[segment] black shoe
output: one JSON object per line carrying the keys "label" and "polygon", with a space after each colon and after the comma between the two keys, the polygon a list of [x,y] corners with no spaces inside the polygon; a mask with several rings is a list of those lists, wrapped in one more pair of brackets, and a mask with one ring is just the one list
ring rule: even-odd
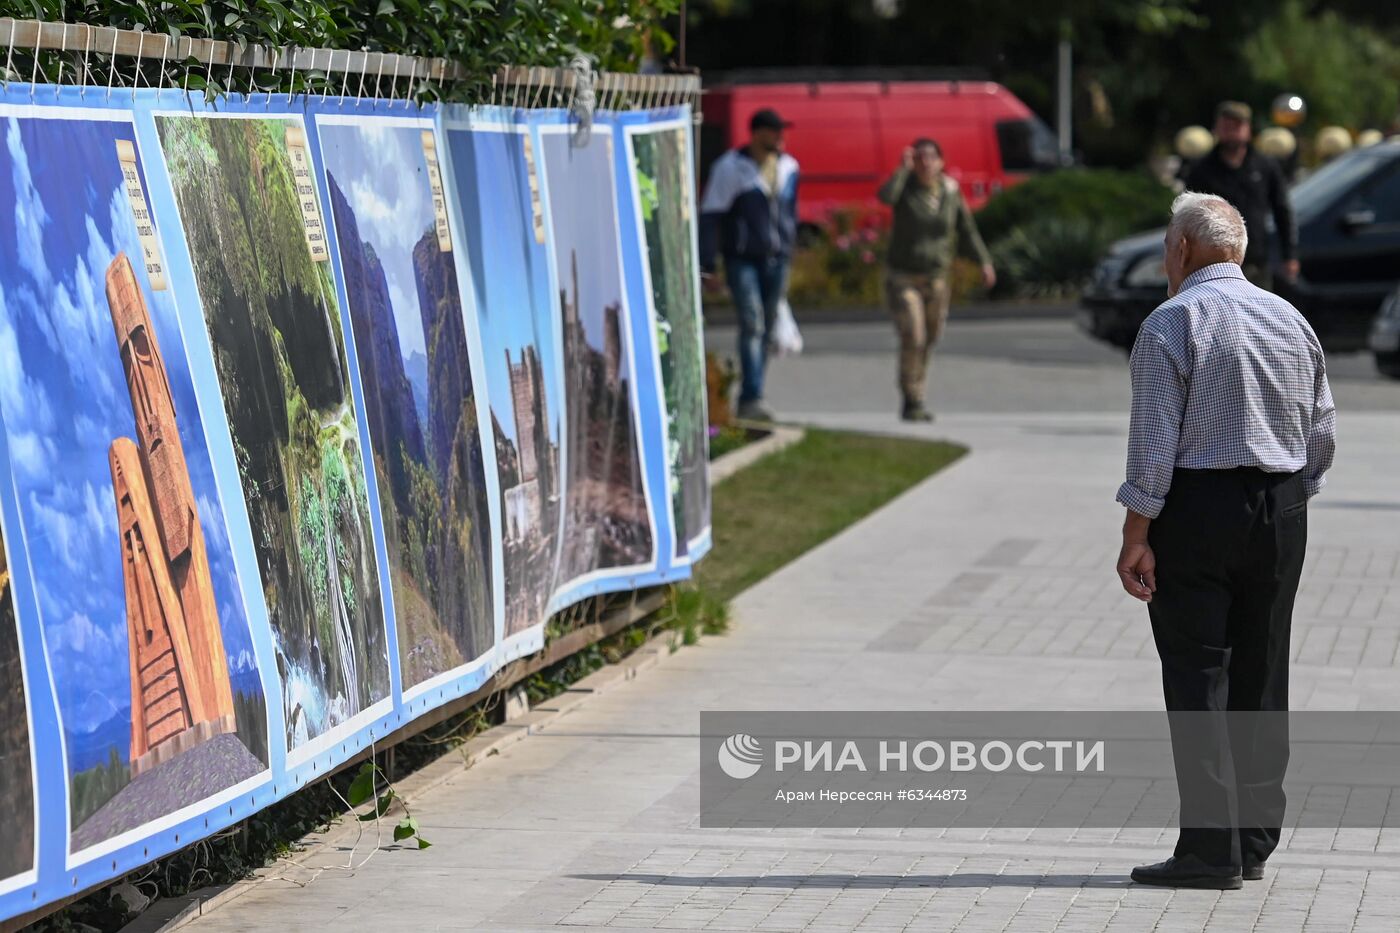
{"label": "black shoe", "polygon": [[1140,884],[1165,887],[1199,889],[1230,890],[1240,889],[1243,885],[1241,870],[1236,867],[1219,867],[1208,865],[1193,854],[1180,857],[1173,857],[1157,864],[1135,867],[1131,873],[1131,880]]}
{"label": "black shoe", "polygon": [[1253,881],[1262,880],[1264,876],[1264,867],[1262,863],[1256,864],[1248,864],[1243,867],[1242,872],[1242,878],[1246,881]]}
{"label": "black shoe", "polygon": [[934,418],[933,414],[924,406],[922,402],[905,402],[902,408],[901,415],[902,420],[913,422],[932,422]]}
{"label": "black shoe", "polygon": [[775,420],[772,414],[759,400],[741,402],[738,408],[737,416],[740,420],[762,422],[771,422]]}

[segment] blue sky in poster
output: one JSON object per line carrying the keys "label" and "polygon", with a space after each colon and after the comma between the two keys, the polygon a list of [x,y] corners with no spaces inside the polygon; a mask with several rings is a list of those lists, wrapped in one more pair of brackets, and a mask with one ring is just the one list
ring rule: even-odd
{"label": "blue sky in poster", "polygon": [[[0,120],[0,204],[14,205],[13,221],[0,221],[0,401],[47,647],[72,761],[83,734],[94,732],[112,738],[123,761],[127,756],[126,733],[115,727],[129,720],[130,694],[124,587],[108,450],[115,437],[137,437],[130,401],[105,296],[105,272],[117,252],[141,256],[133,219],[123,188],[114,141],[134,138],[132,127],[120,121],[14,118]],[[252,646],[173,300],[169,292],[151,292],[139,264],[138,271],[168,374],[192,482],[202,520],[226,651],[237,687],[259,691]]]}
{"label": "blue sky in poster", "polygon": [[435,221],[419,128],[370,124],[345,125],[320,122],[318,126],[324,164],[348,200],[358,220],[361,237],[370,241],[384,268],[401,349],[405,360],[415,353],[427,355],[412,257],[414,246]]}
{"label": "blue sky in poster", "polygon": [[[468,250],[492,410],[506,435],[514,440],[516,436],[504,350],[510,349],[512,362],[519,362],[523,346],[537,345],[547,375],[554,370],[555,349],[546,250],[534,241],[528,183],[523,154],[523,136],[519,133],[482,130],[449,130],[446,134],[452,157],[455,186],[466,230],[454,232],[455,240]],[[549,376],[545,376],[550,438],[557,441],[561,407]]]}
{"label": "blue sky in poster", "polygon": [[[597,350],[604,346],[604,308],[622,301],[623,291],[619,261],[620,238],[615,213],[613,162],[603,133],[593,134],[588,146],[573,147],[570,132],[542,134],[548,196],[560,289],[571,291],[571,255],[576,257],[579,271],[580,317],[589,343]],[[618,371],[622,378],[629,378],[629,356],[623,353]]]}

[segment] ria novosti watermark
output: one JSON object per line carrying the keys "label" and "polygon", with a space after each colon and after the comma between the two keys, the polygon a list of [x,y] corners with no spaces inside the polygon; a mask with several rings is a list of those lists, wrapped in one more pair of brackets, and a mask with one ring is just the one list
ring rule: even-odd
{"label": "ria novosti watermark", "polygon": [[701,826],[804,827],[1080,827],[1168,826],[1178,822],[1181,800],[1173,766],[1173,731],[1181,754],[1208,756],[1220,752],[1222,736],[1234,736],[1236,746],[1252,751],[1222,761],[1226,783],[1234,781],[1232,767],[1249,772],[1248,754],[1291,754],[1286,814],[1231,796],[1227,816],[1215,804],[1195,806],[1197,789],[1187,788],[1187,810],[1237,822],[1331,827],[1400,825],[1400,712],[1252,713],[1070,712],[706,712],[701,715]]}
{"label": "ria novosti watermark", "polygon": [[[773,741],[773,770],[778,773],[788,770],[839,772],[850,769],[862,772],[877,771],[962,772],[982,770],[994,773],[1017,769],[1031,774],[1046,770],[1081,773],[1104,770],[1105,742],[1055,739],[1021,741],[1014,745],[997,739],[979,743],[967,740],[878,740],[876,760],[868,764],[858,741],[808,740],[799,741],[778,739]],[[721,768],[730,778],[747,779],[762,769],[763,744],[747,733],[737,733],[725,739],[716,757]]]}

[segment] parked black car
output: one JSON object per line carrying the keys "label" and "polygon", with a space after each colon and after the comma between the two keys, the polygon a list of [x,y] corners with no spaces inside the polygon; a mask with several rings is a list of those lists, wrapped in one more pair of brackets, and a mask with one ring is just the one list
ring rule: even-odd
{"label": "parked black car", "polygon": [[[1307,317],[1326,349],[1337,351],[1365,350],[1373,319],[1387,295],[1400,281],[1400,141],[1390,141],[1350,152],[1315,172],[1289,192],[1299,226],[1300,277],[1291,285],[1275,270],[1275,288]],[[1080,324],[1093,335],[1121,347],[1130,348],[1142,321],[1165,297],[1163,230],[1157,230],[1118,241],[1101,261],[1081,299]]]}
{"label": "parked black car", "polygon": [[1373,323],[1369,339],[1370,349],[1374,352],[1377,369],[1383,374],[1392,378],[1400,379],[1400,286],[1397,286],[1385,300]]}

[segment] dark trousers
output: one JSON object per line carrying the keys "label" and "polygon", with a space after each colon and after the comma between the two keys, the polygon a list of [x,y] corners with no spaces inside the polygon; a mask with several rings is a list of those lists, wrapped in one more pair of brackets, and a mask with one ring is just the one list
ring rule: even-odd
{"label": "dark trousers", "polygon": [[1286,802],[1282,786],[1289,755],[1287,722],[1291,616],[1303,562],[1307,531],[1306,498],[1301,474],[1271,474],[1250,467],[1226,470],[1176,470],[1163,512],[1149,527],[1149,542],[1157,559],[1156,590],[1148,609],[1162,666],[1165,700],[1170,719],[1175,768],[1182,800],[1181,828],[1175,855],[1193,854],[1216,866],[1260,865],[1277,846]]}

